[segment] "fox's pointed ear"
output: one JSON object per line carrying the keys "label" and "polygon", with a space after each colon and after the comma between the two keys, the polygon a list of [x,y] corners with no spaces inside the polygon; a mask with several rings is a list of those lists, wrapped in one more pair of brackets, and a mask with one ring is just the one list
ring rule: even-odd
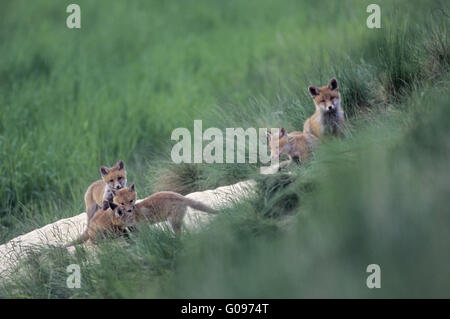
{"label": "fox's pointed ear", "polygon": [[135,192],[135,183],[132,183],[130,187],[129,188],[129,192]]}
{"label": "fox's pointed ear", "polygon": [[284,127],[280,127],[279,133],[279,137],[281,138],[286,135],[286,129]]}
{"label": "fox's pointed ear", "polygon": [[109,206],[112,210],[115,210],[118,206],[118,205],[112,202],[111,203],[110,201]]}
{"label": "fox's pointed ear", "polygon": [[110,208],[110,204],[109,201],[105,200],[106,201],[103,201],[102,205],[102,209],[104,210],[108,210],[106,209]]}
{"label": "fox's pointed ear", "polygon": [[116,165],[116,166],[119,170],[123,170],[124,168],[124,162],[121,160],[119,160]]}
{"label": "fox's pointed ear", "polygon": [[314,86],[308,86],[308,90],[311,96],[314,97],[318,95],[319,93],[319,88]]}
{"label": "fox's pointed ear", "polygon": [[337,78],[332,78],[329,83],[328,86],[329,89],[332,90],[338,90],[338,83],[336,79]]}
{"label": "fox's pointed ear", "polygon": [[101,175],[104,176],[105,176],[109,173],[110,169],[109,168],[105,166],[101,166],[100,169]]}

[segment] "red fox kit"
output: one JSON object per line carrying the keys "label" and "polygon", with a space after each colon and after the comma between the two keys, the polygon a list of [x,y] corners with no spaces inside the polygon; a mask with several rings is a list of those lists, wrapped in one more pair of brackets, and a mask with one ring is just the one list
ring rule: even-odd
{"label": "red fox kit", "polygon": [[311,153],[315,147],[318,141],[318,138],[311,134],[298,132],[297,131],[287,134],[285,128],[281,127],[278,134],[271,135],[268,131],[267,135],[269,139],[269,143],[271,151],[271,155],[273,159],[277,158],[283,154],[289,154],[291,162],[293,160],[298,163],[307,161],[309,158]]}
{"label": "red fox kit", "polygon": [[304,122],[303,132],[306,133],[312,134],[319,138],[329,135],[339,137],[343,137],[344,123],[344,112],[340,104],[341,103],[337,79],[332,78],[327,86],[319,87],[309,85],[308,90],[315,104],[315,113]]}
{"label": "red fox kit", "polygon": [[100,207],[97,203],[93,203],[89,208],[87,212],[87,227],[83,234],[77,239],[66,246],[66,247],[82,243],[89,240],[94,241],[99,235],[103,235],[115,233],[122,234],[124,229],[135,224],[135,216],[132,214],[126,214],[115,204],[105,200]]}
{"label": "red fox kit", "polygon": [[175,192],[167,192],[169,191],[158,192],[144,199],[136,204],[136,192],[133,184],[129,187],[117,191],[113,191],[114,196],[113,201],[124,214],[133,214],[137,223],[144,221],[148,221],[153,224],[167,220],[171,226],[176,235],[180,234],[183,218],[186,212],[186,207],[191,207],[198,210],[209,213],[217,213],[212,208],[198,201],[193,200]]}
{"label": "red fox kit", "polygon": [[98,205],[102,205],[103,200],[105,199],[111,202],[112,200],[112,195],[111,191],[120,189],[126,187],[127,181],[127,174],[122,159],[116,165],[110,168],[103,166],[100,167],[100,171],[102,176],[102,180],[99,180],[91,184],[88,188],[85,194],[85,198],[86,212],[87,212],[93,203],[97,203]]}

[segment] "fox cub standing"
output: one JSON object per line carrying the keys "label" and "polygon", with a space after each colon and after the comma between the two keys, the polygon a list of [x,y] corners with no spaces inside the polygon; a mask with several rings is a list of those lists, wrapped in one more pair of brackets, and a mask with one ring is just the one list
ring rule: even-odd
{"label": "fox cub standing", "polygon": [[101,206],[104,200],[112,201],[113,196],[112,194],[112,190],[118,190],[126,187],[127,181],[127,174],[124,165],[124,163],[121,159],[116,165],[110,168],[103,166],[100,167],[100,171],[102,176],[102,180],[99,180],[91,184],[88,188],[85,194],[85,198],[86,212],[88,211],[92,204],[96,203]]}
{"label": "fox cub standing", "polygon": [[308,160],[317,143],[318,138],[311,134],[295,131],[287,134],[285,127],[281,127],[278,134],[274,134],[272,135],[269,131],[267,134],[269,140],[269,144],[271,151],[271,156],[273,159],[277,158],[283,154],[288,154],[290,158],[290,163],[293,160],[298,163],[302,163]]}
{"label": "fox cub standing", "polygon": [[319,138],[331,135],[331,136],[342,137],[344,132],[344,112],[340,104],[341,103],[337,79],[332,78],[327,86],[319,87],[309,85],[308,90],[315,104],[315,113],[305,121],[302,132],[312,134]]}
{"label": "fox cub standing", "polygon": [[96,203],[92,204],[87,211],[87,227],[83,234],[77,239],[65,246],[67,247],[82,243],[89,240],[93,242],[101,235],[114,234],[123,234],[124,229],[135,224],[135,220],[134,215],[124,214],[117,205],[106,200],[104,200],[101,207]]}
{"label": "fox cub standing", "polygon": [[[134,216],[135,224],[144,221],[148,221],[153,224],[167,220],[172,228],[176,235],[180,234],[183,218],[186,212],[186,208],[189,207],[205,212],[215,214],[215,210],[200,202],[186,197],[178,193],[165,191],[155,193],[136,204],[136,193],[134,184],[129,187],[118,190],[113,190],[113,203],[118,206],[118,213],[121,218],[125,215]],[[132,216],[127,220],[133,220]]]}

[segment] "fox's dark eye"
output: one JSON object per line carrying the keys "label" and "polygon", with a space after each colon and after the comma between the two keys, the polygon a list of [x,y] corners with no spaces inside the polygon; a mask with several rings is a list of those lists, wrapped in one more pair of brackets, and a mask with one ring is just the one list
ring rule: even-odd
{"label": "fox's dark eye", "polygon": [[124,203],[121,203],[121,205],[124,205]]}
{"label": "fox's dark eye", "polygon": [[118,180],[121,180],[122,178],[123,177],[118,177]]}
{"label": "fox's dark eye", "polygon": [[114,182],[112,178],[110,181],[111,183]]}
{"label": "fox's dark eye", "polygon": [[132,201],[134,200],[130,200],[130,203],[134,202]]}

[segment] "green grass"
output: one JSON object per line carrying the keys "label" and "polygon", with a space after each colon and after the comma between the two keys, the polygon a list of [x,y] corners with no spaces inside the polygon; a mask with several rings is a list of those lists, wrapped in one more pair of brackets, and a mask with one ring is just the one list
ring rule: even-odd
{"label": "green grass", "polygon": [[[448,214],[450,131],[448,116],[450,53],[448,19],[439,9],[450,10],[442,2],[382,1],[382,30],[370,30],[365,25],[367,1],[318,2],[314,1],[216,1],[173,2],[145,1],[124,2],[78,1],[82,9],[82,30],[70,30],[65,27],[65,7],[55,1],[0,1],[0,244],[34,228],[83,211],[83,194],[88,185],[99,177],[98,167],[124,159],[131,181],[135,181],[141,198],[157,190],[172,190],[185,194],[253,178],[258,181],[256,196],[225,210],[200,233],[186,233],[177,239],[168,231],[142,226],[123,246],[123,240],[100,242],[97,262],[90,262],[92,255],[80,248],[75,256],[58,247],[31,253],[12,282],[0,285],[0,296],[32,298],[217,297],[449,297]],[[192,128],[194,119],[203,119],[203,127],[285,127],[289,130],[299,130],[314,108],[306,89],[309,84],[323,85],[333,76],[337,76],[349,126],[346,139],[323,142],[310,163],[272,176],[258,176],[258,164],[176,165],[170,162],[171,132],[176,127]],[[369,290],[365,285],[367,264],[378,263],[382,270],[382,290]],[[74,290],[66,288],[67,264],[82,264],[82,288]],[[29,17],[39,17],[34,27],[29,26]]]}

